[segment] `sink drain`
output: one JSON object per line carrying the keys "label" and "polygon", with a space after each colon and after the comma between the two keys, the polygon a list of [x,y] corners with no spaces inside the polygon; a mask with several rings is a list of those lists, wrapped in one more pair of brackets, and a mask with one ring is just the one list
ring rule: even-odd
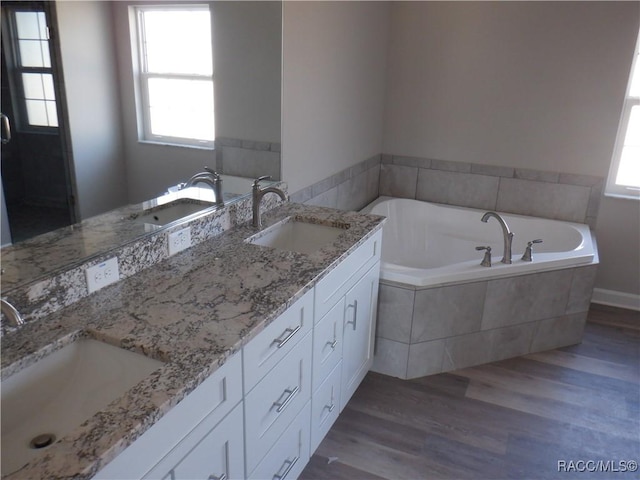
{"label": "sink drain", "polygon": [[56,438],[54,434],[47,433],[45,434],[41,434],[33,438],[30,442],[30,447],[33,449],[41,449],[49,446],[54,442]]}

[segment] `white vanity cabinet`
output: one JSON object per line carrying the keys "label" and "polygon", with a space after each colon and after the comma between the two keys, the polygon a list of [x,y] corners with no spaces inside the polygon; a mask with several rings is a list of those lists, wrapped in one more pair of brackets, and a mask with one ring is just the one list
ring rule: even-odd
{"label": "white vanity cabinet", "polygon": [[241,353],[234,356],[93,478],[107,480],[138,478],[170,480],[190,479],[217,480],[242,478],[286,480],[297,478],[372,364],[382,231],[378,231],[244,346]]}

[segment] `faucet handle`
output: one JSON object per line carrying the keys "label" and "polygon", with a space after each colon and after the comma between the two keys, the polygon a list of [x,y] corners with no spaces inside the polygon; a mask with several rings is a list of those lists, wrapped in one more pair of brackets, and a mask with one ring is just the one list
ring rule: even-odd
{"label": "faucet handle", "polygon": [[536,239],[528,242],[528,246],[532,246],[534,244],[543,243],[543,240],[541,239]]}
{"label": "faucet handle", "polygon": [[485,250],[485,253],[482,261],[480,265],[486,267],[491,267],[491,247],[489,246],[477,246],[474,248],[478,251]]}
{"label": "faucet handle", "polygon": [[213,169],[205,165],[204,170],[207,172],[212,174],[216,180],[220,179],[220,174]]}
{"label": "faucet handle", "polygon": [[273,177],[270,175],[264,175],[266,176],[261,176],[255,179],[253,183],[254,188],[255,187],[258,187],[260,181],[267,180],[269,180]]}

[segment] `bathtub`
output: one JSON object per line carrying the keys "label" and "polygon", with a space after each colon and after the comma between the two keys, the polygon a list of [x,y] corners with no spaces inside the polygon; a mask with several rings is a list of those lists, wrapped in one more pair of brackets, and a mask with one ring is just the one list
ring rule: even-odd
{"label": "bathtub", "polygon": [[[448,206],[407,199],[380,197],[362,211],[389,217],[383,231],[381,280],[406,284],[417,287],[430,287],[483,279],[505,277],[594,263],[595,249],[590,231],[587,225],[509,214],[501,214],[514,234],[512,246],[512,264],[502,264],[503,244],[502,230],[495,218],[490,218],[486,224],[480,221],[485,210]],[[476,251],[475,246],[492,246],[492,267],[480,266],[485,251]],[[529,262],[521,260],[528,241],[542,239],[543,243],[533,245],[533,261]]]}

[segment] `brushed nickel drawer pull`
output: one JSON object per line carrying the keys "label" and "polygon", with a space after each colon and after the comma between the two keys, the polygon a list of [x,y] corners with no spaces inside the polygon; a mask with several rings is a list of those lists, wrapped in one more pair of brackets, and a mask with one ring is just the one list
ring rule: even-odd
{"label": "brushed nickel drawer pull", "polygon": [[292,460],[288,460],[287,458],[283,464],[283,466],[288,464],[288,465],[285,471],[280,475],[277,474],[273,476],[273,480],[281,480],[285,478],[297,462],[299,458],[300,457],[296,457]]}
{"label": "brushed nickel drawer pull", "polygon": [[282,402],[274,402],[273,406],[277,407],[277,411],[278,413],[282,412],[294,397],[299,391],[299,386],[296,386],[293,390],[287,389],[284,390],[283,394],[288,394],[287,398]]}
{"label": "brushed nickel drawer pull", "polygon": [[273,343],[277,343],[277,348],[282,348],[300,329],[302,325],[298,325],[295,329],[286,328],[283,334],[289,333],[288,334],[285,338],[281,340],[277,338],[275,339],[274,339]]}
{"label": "brushed nickel drawer pull", "polygon": [[[333,351],[336,348],[337,344],[337,339],[334,339],[333,342],[330,343],[330,347]],[[329,343],[328,341],[327,343]]]}
{"label": "brushed nickel drawer pull", "polygon": [[335,403],[330,404],[332,405],[325,405],[325,408],[330,412],[332,412],[335,408]]}
{"label": "brushed nickel drawer pull", "polygon": [[348,308],[353,308],[354,310],[353,316],[353,320],[347,322],[347,326],[349,324],[353,324],[353,330],[355,331],[357,327],[356,328],[357,323],[357,319],[358,301],[356,300],[355,299],[353,304],[348,305]]}

